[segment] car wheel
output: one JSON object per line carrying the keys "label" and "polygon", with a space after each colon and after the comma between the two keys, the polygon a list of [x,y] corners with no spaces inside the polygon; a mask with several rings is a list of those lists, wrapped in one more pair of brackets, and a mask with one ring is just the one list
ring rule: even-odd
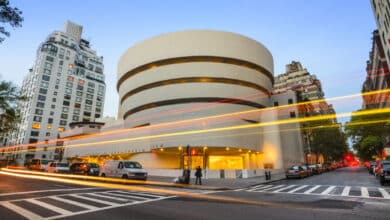
{"label": "car wheel", "polygon": [[385,183],[384,177],[380,177],[380,183],[382,186],[386,184]]}
{"label": "car wheel", "polygon": [[101,177],[106,177],[105,173],[103,173],[102,172]]}
{"label": "car wheel", "polygon": [[123,179],[128,179],[128,175],[125,174],[123,175],[122,176]]}

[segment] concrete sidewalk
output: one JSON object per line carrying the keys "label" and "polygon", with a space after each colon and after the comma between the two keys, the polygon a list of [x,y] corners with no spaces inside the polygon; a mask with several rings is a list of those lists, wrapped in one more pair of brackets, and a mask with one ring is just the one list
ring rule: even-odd
{"label": "concrete sidewalk", "polygon": [[[237,189],[249,187],[255,185],[272,182],[286,178],[284,174],[276,174],[271,177],[271,180],[266,181],[264,176],[260,176],[248,178],[225,179],[206,179],[202,178],[202,185],[195,185],[195,178],[191,178],[190,185],[189,183],[188,188],[192,188],[210,190],[222,190]],[[173,183],[174,179],[173,177],[152,176],[148,176],[148,181],[156,181],[160,182]]]}

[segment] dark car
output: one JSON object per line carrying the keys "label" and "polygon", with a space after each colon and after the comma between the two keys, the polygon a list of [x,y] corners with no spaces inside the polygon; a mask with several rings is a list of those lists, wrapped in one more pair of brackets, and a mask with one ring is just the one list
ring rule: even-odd
{"label": "dark car", "polygon": [[286,171],[286,177],[287,179],[292,178],[301,178],[309,176],[307,168],[306,169],[301,166],[297,165],[295,165],[291,167]]}
{"label": "dark car", "polygon": [[308,166],[311,170],[313,175],[314,174],[321,174],[323,171],[323,169],[321,165],[319,164],[313,164]]}
{"label": "dark car", "polygon": [[72,174],[78,174],[89,175],[98,176],[99,174],[99,165],[95,163],[79,162],[75,163],[73,163],[70,167],[70,171],[68,171]]}
{"label": "dark car", "polygon": [[387,182],[390,182],[390,161],[386,160],[388,161],[382,161],[379,167],[379,171],[378,173],[380,184],[383,185]]}

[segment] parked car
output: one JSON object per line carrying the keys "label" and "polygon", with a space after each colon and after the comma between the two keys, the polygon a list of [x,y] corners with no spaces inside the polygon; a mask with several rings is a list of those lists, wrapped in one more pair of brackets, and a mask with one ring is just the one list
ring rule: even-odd
{"label": "parked car", "polygon": [[36,159],[31,159],[28,164],[27,168],[30,170],[45,171],[46,167],[49,162],[53,162],[53,160]]}
{"label": "parked car", "polygon": [[133,161],[116,160],[114,161],[105,161],[99,172],[100,176],[105,177],[118,177],[126,179],[130,179],[145,180],[147,179],[147,172],[143,169],[141,164],[139,162]]}
{"label": "parked car", "polygon": [[301,166],[297,165],[295,165],[291,167],[286,171],[286,177],[287,179],[292,178],[300,178],[307,177],[308,175],[307,169],[305,169]]}
{"label": "parked car", "polygon": [[381,185],[383,185],[387,182],[390,182],[390,161],[386,160],[388,161],[382,161],[380,166],[378,174],[379,180]]}
{"label": "parked car", "polygon": [[321,165],[319,164],[313,164],[308,166],[311,170],[313,175],[314,174],[321,174],[323,171],[323,169]]}
{"label": "parked car", "polygon": [[67,163],[53,162],[49,162],[46,167],[45,170],[46,172],[53,173],[68,173],[69,171],[69,164]]}
{"label": "parked car", "polygon": [[372,174],[374,174],[376,167],[376,161],[371,161],[369,169],[369,173]]}
{"label": "parked car", "polygon": [[78,163],[73,163],[70,167],[70,173],[75,174],[91,175],[98,176],[99,174],[99,165],[95,163],[81,162],[76,162]]}
{"label": "parked car", "polygon": [[312,170],[307,166],[305,165],[300,166],[306,171],[307,175],[308,176],[312,176],[313,174]]}

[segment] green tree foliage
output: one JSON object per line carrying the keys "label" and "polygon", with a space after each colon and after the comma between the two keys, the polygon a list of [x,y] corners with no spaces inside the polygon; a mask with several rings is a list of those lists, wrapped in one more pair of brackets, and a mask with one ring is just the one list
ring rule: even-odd
{"label": "green tree foliage", "polygon": [[[346,125],[346,129],[347,133],[352,139],[355,144],[354,145],[355,150],[357,151],[360,158],[368,160],[372,160],[372,156],[380,156],[384,146],[386,145],[386,139],[390,134],[390,112],[381,113],[379,109],[377,114],[360,115],[358,114],[353,114],[350,121]],[[367,143],[375,143],[374,145],[368,146]],[[360,110],[355,113],[359,113],[364,110]],[[371,148],[374,147],[374,149]]]}
{"label": "green tree foliage", "polygon": [[[319,155],[322,154],[326,161],[341,160],[348,151],[349,151],[347,142],[347,138],[346,134],[342,132],[341,125],[336,122],[336,115],[330,119],[319,120],[303,122],[301,125],[303,133],[306,138],[306,153],[308,153],[308,138],[310,142],[311,153]],[[306,117],[308,118],[313,116],[324,115],[325,113],[316,112],[314,106],[310,103],[308,99],[300,100],[301,103],[305,103],[298,106],[298,109],[300,117]]]}
{"label": "green tree foliage", "polygon": [[[9,1],[7,0],[0,0],[0,22],[3,23],[8,24],[12,27],[21,27],[22,25],[23,20],[22,13],[18,8],[9,6]],[[6,30],[6,29],[2,24],[0,27],[0,32],[1,36],[5,36],[8,37],[10,36],[10,32]],[[5,37],[0,37],[0,43],[2,43],[5,39]]]}
{"label": "green tree foliage", "polygon": [[377,136],[369,135],[361,139],[361,141],[353,146],[354,148],[358,153],[357,153],[360,159],[367,161],[372,160],[372,156],[380,155],[383,149],[383,146],[381,138]]}
{"label": "green tree foliage", "polygon": [[19,91],[17,87],[10,82],[2,81],[0,83],[0,143],[2,142],[6,134],[15,128],[19,119],[19,114],[16,108],[17,102],[26,99],[21,96]]}

